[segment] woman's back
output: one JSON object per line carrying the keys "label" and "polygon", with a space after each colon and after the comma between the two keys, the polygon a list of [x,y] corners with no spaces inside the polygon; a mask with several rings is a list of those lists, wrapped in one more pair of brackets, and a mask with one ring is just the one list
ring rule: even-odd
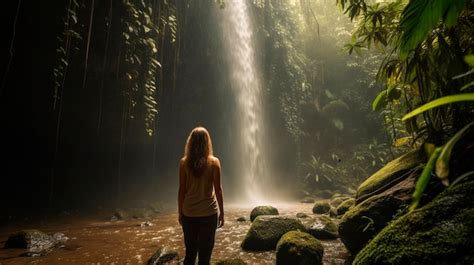
{"label": "woman's back", "polygon": [[[208,163],[199,176],[197,176],[187,167],[185,167],[186,192],[184,197],[183,206],[183,213],[185,216],[194,217],[209,216],[217,213],[217,203],[214,191],[213,183],[216,172],[216,162],[217,158],[213,157],[210,157]],[[180,162],[186,164],[185,157]]]}

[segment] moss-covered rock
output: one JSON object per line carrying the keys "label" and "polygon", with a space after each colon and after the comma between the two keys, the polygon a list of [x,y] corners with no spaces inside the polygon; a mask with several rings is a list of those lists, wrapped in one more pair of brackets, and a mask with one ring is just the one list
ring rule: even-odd
{"label": "moss-covered rock", "polygon": [[365,180],[358,188],[356,195],[356,199],[358,203],[362,201],[375,194],[380,193],[389,188],[398,182],[404,179],[404,176],[408,176],[409,171],[418,166],[419,164],[424,162],[425,158],[424,154],[420,151],[416,150],[399,157],[396,159],[388,163],[381,169]]}
{"label": "moss-covered rock", "polygon": [[345,214],[349,209],[355,205],[355,199],[353,198],[349,198],[342,202],[336,209],[336,214],[339,216]]}
{"label": "moss-covered rock", "polygon": [[215,261],[215,265],[246,265],[247,263],[241,259],[239,258],[236,258],[232,259],[228,259],[220,260],[216,262]]}
{"label": "moss-covered rock", "polygon": [[341,217],[337,215],[337,211],[336,208],[332,207],[331,206],[329,213],[328,213],[331,218],[338,218]]}
{"label": "moss-covered rock", "polygon": [[474,181],[469,181],[449,188],[437,196],[434,200],[423,207],[401,217],[393,222],[385,228],[356,256],[353,264],[474,264]]}
{"label": "moss-covered rock", "polygon": [[332,199],[331,198],[330,204],[332,207],[336,207],[336,208],[346,199],[348,198],[342,197],[337,197]]}
{"label": "moss-covered rock", "polygon": [[322,200],[324,201],[319,201],[315,202],[315,203],[312,210],[314,214],[323,214],[328,213],[331,207],[328,201],[326,200]]}
{"label": "moss-covered rock", "polygon": [[373,196],[349,209],[343,216],[338,229],[341,239],[351,253],[355,254],[361,250],[368,242],[371,239],[381,230],[398,214],[406,209],[411,200],[411,195],[413,191],[417,174],[413,174],[406,179],[380,194]]}
{"label": "moss-covered rock", "polygon": [[316,238],[321,240],[330,239],[334,239],[338,238],[338,228],[336,224],[332,219],[325,215],[315,215],[315,216],[308,218],[302,220],[303,225],[304,225],[309,233]]}
{"label": "moss-covered rock", "polygon": [[324,249],[321,243],[315,238],[309,234],[304,232],[298,231],[290,231],[282,236],[277,245],[276,252],[276,265],[282,264],[283,265],[290,264],[294,265],[315,264],[322,264],[322,260]]}
{"label": "moss-covered rock", "polygon": [[242,249],[247,250],[261,251],[268,250],[274,250],[278,241],[282,235],[290,231],[297,230],[306,231],[305,226],[297,218],[290,216],[277,216],[263,215],[256,218],[252,224],[248,232],[241,245]]}
{"label": "moss-covered rock", "polygon": [[257,216],[262,215],[279,215],[279,213],[277,209],[275,207],[271,206],[256,206],[251,212],[250,216],[250,220],[253,222]]}

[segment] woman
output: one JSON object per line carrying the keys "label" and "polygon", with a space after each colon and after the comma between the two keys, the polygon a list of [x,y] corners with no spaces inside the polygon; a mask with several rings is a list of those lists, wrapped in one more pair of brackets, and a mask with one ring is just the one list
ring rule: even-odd
{"label": "woman", "polygon": [[186,253],[184,264],[195,264],[195,259],[198,254],[198,264],[209,264],[213,248],[216,228],[224,226],[224,220],[223,197],[220,179],[220,164],[219,159],[213,156],[212,144],[210,136],[207,130],[201,126],[193,129],[188,138],[185,147],[184,157],[181,159],[179,169],[179,188],[178,199],[179,221],[183,228]]}

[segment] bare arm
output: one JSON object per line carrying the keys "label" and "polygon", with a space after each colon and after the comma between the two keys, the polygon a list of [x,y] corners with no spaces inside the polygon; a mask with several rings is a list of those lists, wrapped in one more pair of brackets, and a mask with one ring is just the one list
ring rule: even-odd
{"label": "bare arm", "polygon": [[224,224],[224,212],[223,197],[223,193],[221,183],[221,175],[220,177],[221,168],[219,160],[216,158],[214,174],[213,179],[213,183],[216,196],[219,208],[219,223],[218,227],[222,227]]}
{"label": "bare arm", "polygon": [[179,219],[179,223],[182,224],[182,217],[183,211],[182,213],[184,197],[186,192],[186,182],[185,169],[185,165],[183,160],[180,161],[179,170],[179,182],[178,201],[178,209]]}

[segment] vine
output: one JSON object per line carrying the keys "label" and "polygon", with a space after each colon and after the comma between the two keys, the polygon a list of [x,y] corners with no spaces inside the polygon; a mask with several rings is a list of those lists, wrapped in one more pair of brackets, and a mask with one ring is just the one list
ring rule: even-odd
{"label": "vine", "polygon": [[[148,135],[152,136],[154,132],[154,125],[155,119],[158,113],[158,105],[156,96],[157,88],[157,81],[158,67],[162,66],[157,59],[159,43],[158,42],[159,36],[158,25],[153,22],[153,13],[152,4],[148,1],[128,0],[124,0],[125,15],[122,21],[124,29],[122,35],[125,45],[125,61],[126,77],[130,81],[126,92],[130,100],[129,104],[133,110],[139,103],[143,103],[145,128]],[[134,119],[135,115],[130,112],[130,118]]]}

